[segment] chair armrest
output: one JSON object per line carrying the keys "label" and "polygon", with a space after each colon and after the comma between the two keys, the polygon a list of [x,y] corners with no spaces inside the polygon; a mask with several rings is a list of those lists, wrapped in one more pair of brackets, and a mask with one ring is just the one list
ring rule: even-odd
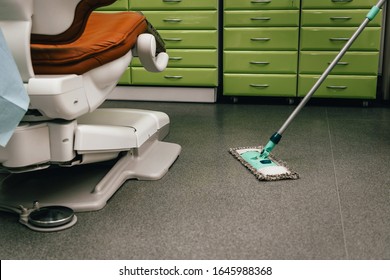
{"label": "chair armrest", "polygon": [[161,52],[156,55],[157,51],[156,38],[152,35],[147,33],[143,33],[138,36],[137,40],[136,49],[136,53],[145,69],[150,72],[160,72],[164,70],[167,66],[169,58],[168,54],[164,52]]}

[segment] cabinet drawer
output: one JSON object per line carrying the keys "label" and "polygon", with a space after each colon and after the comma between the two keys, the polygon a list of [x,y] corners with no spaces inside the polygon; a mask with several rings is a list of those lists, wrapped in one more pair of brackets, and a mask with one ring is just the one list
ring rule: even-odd
{"label": "cabinet drawer", "polygon": [[298,28],[291,27],[281,28],[276,28],[271,27],[267,28],[224,28],[224,48],[230,50],[298,50]]}
{"label": "cabinet drawer", "polygon": [[[352,35],[356,30],[356,28],[331,28],[323,27],[319,28],[303,27],[301,30],[301,50],[340,50],[344,46],[346,42]],[[379,51],[380,47],[380,39],[381,31],[380,27],[367,27],[360,35],[352,45],[350,50],[360,51],[358,50],[373,51]]]}
{"label": "cabinet drawer", "polygon": [[[328,26],[339,27],[358,26],[362,23],[366,16],[369,10],[363,10],[306,10],[302,11],[301,22],[302,26]],[[381,26],[381,11],[380,14],[371,21],[368,26]]]}
{"label": "cabinet drawer", "polygon": [[300,0],[224,0],[224,9],[227,10],[246,10],[261,9],[259,10],[268,9],[299,9],[300,5]]}
{"label": "cabinet drawer", "polygon": [[118,82],[119,85],[130,85],[131,83],[131,77],[130,72],[131,74],[130,67],[128,67],[124,73],[122,75],[119,81]]}
{"label": "cabinet drawer", "polygon": [[295,10],[277,11],[273,10],[271,11],[225,11],[224,16],[224,26],[229,27],[257,27],[280,26],[284,27],[295,26],[299,26],[299,11]]}
{"label": "cabinet drawer", "polygon": [[303,9],[310,8],[308,9],[322,8],[327,9],[325,8],[338,9],[347,9],[366,8],[370,8],[374,5],[376,4],[377,0],[302,0],[302,7]]}
{"label": "cabinet drawer", "polygon": [[186,10],[184,9],[193,10],[202,10],[217,9],[218,5],[218,0],[130,0],[130,9],[133,10]]}
{"label": "cabinet drawer", "polygon": [[[334,98],[347,98],[370,99],[376,99],[376,94],[377,76],[351,76],[333,75],[329,75],[313,96],[313,97]],[[299,78],[298,96],[302,97],[306,95],[318,79],[320,77],[317,75],[300,75]]]}
{"label": "cabinet drawer", "polygon": [[[379,57],[378,52],[347,52],[342,58],[339,62],[334,68],[331,73],[333,74],[372,75],[377,75],[378,71]],[[338,52],[300,52],[300,73],[305,74],[321,74],[329,65],[334,59],[337,56]]]}
{"label": "cabinet drawer", "polygon": [[[201,67],[214,68],[218,67],[218,54],[216,49],[211,50],[179,49],[170,49],[167,51],[169,55],[169,60],[168,67],[173,67],[177,68],[184,67]],[[137,66],[142,67],[142,66],[138,58],[134,58],[131,64],[133,66]]]}
{"label": "cabinet drawer", "polygon": [[128,4],[128,0],[117,0],[117,1],[110,5],[101,7],[96,10],[103,11],[127,11],[129,7]]}
{"label": "cabinet drawer", "polygon": [[163,29],[217,29],[218,25],[218,15],[216,10],[214,11],[148,11],[142,12],[152,24],[156,28],[160,30]]}
{"label": "cabinet drawer", "polygon": [[132,75],[132,85],[148,85],[171,86],[209,86],[213,87],[218,85],[218,74],[217,69],[211,68],[166,68],[163,72],[157,73],[148,72],[140,67],[133,67],[131,75]]}
{"label": "cabinet drawer", "polygon": [[282,51],[274,52],[268,51],[264,52],[242,51],[241,52],[235,51],[224,51],[224,72],[235,73],[251,73],[274,74],[297,74],[297,62],[298,58],[297,51]]}
{"label": "cabinet drawer", "polygon": [[185,30],[179,31],[181,30],[159,30],[159,32],[166,44],[166,47],[174,49],[174,48],[201,49],[216,49],[218,45],[218,30]]}
{"label": "cabinet drawer", "polygon": [[224,95],[241,96],[277,96],[292,97],[296,96],[296,87],[297,79],[296,75],[283,75],[249,74],[224,74]]}

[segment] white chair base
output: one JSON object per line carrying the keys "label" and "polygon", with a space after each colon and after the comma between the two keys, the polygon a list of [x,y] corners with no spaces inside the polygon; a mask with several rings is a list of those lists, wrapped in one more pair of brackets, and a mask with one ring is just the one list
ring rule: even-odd
{"label": "white chair base", "polygon": [[[126,109],[98,109],[79,120],[81,127],[94,127],[94,122],[102,123],[106,126],[98,125],[99,130],[107,126],[113,143],[119,143],[121,147],[115,148],[113,144],[102,142],[101,146],[94,135],[94,129],[81,129],[81,133],[76,126],[75,147],[79,145],[84,150],[76,151],[78,160],[73,161],[62,164],[51,165],[46,169],[20,173],[9,175],[0,186],[0,205],[29,207],[34,201],[38,201],[41,206],[62,205],[71,208],[76,212],[98,210],[103,208],[112,195],[122,186],[125,181],[130,179],[147,180],[157,180],[163,177],[182,151],[180,145],[160,141],[167,135],[169,127],[169,121],[164,113],[151,111]],[[111,160],[119,155],[119,160],[113,165],[108,161],[98,164],[93,162],[101,162],[104,158]],[[129,148],[123,148],[122,141],[127,137],[130,141]],[[88,139],[93,147],[88,150]],[[72,167],[57,167],[66,164]],[[118,126],[119,133],[113,133]],[[120,138],[120,142],[115,140],[115,136]],[[17,152],[16,158],[22,158]],[[11,153],[5,151],[5,156]],[[119,115],[126,116],[119,119]],[[67,122],[66,130],[69,130]],[[125,138],[122,134],[128,134]],[[84,140],[76,140],[80,137]],[[116,126],[111,123],[116,122]]]}

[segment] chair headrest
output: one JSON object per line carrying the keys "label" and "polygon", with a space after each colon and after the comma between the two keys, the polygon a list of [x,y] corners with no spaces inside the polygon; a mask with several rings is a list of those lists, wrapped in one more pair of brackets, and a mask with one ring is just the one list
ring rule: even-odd
{"label": "chair headrest", "polygon": [[33,13],[33,4],[32,0],[0,0],[0,20],[3,21],[30,21]]}
{"label": "chair headrest", "polygon": [[[51,34],[45,33],[45,30],[37,30],[34,25],[35,18],[33,21],[33,31],[31,35],[31,42],[39,44],[66,44],[75,41],[80,37],[84,30],[88,19],[93,10],[100,7],[109,5],[115,2],[117,0],[72,0],[76,5],[73,16],[73,20],[66,30],[61,30],[61,32],[56,34]],[[45,23],[41,26],[50,26],[50,22],[58,22],[58,10],[51,11],[47,9],[45,11],[45,5],[50,5],[55,8],[56,4],[51,0],[34,0],[34,15],[41,15],[39,21]],[[71,1],[57,0],[58,5],[68,5],[62,3],[71,2]]]}

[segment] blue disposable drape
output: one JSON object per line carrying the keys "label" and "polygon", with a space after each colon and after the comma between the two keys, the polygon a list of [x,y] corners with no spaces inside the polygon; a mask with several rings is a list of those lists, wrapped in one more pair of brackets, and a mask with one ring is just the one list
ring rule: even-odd
{"label": "blue disposable drape", "polygon": [[28,109],[29,102],[29,98],[15,62],[6,42],[1,29],[0,30],[0,146],[6,146],[14,131]]}

